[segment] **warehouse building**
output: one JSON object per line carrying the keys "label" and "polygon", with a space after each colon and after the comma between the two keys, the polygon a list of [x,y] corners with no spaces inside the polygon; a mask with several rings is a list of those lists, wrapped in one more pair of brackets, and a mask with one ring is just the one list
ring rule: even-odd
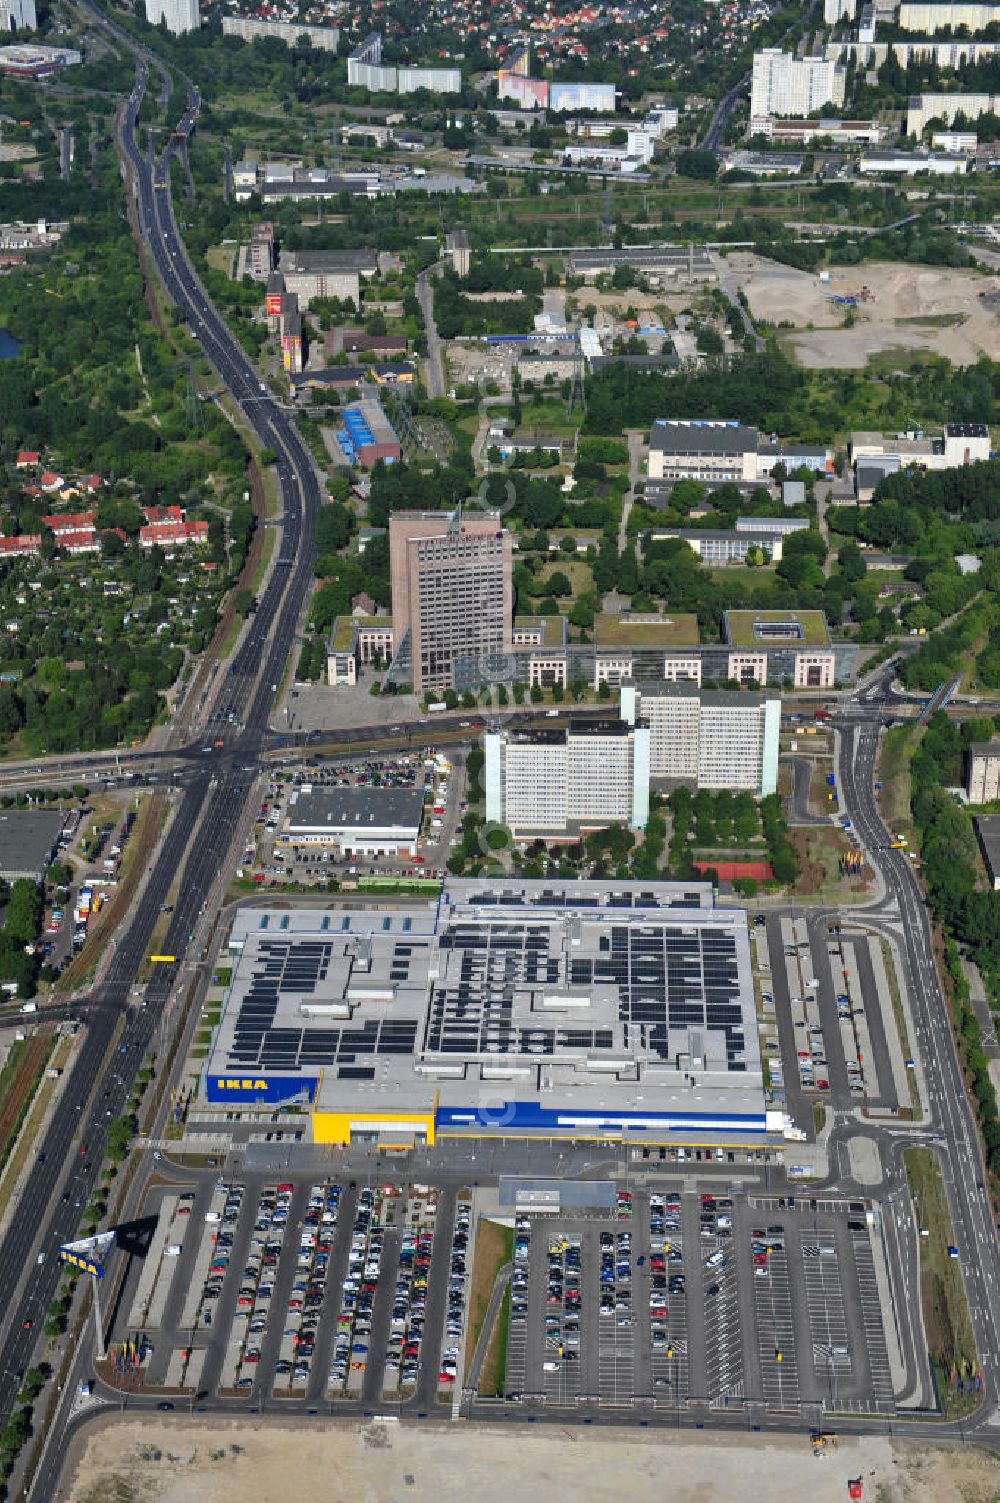
{"label": "warehouse building", "polygon": [[423,795],[420,789],[357,786],[316,787],[305,785],[292,795],[277,843],[284,847],[309,847],[356,855],[411,855],[415,852],[423,815]]}
{"label": "warehouse building", "polygon": [[281,1101],[309,1104],[315,1143],[369,1143],[401,1148],[455,1137],[760,1146],[782,1132],[782,1115],[766,1111],[745,913],[716,908],[708,883],[520,882],[495,878],[447,881],[436,904],[381,910],[244,910],[237,914],[229,937],[232,977],[205,1073],[204,1097],[211,1106],[271,1109]]}
{"label": "warehouse building", "polygon": [[50,810],[0,810],[0,879],[9,882],[25,879],[41,882],[49,865],[54,858],[65,823],[65,814]]}

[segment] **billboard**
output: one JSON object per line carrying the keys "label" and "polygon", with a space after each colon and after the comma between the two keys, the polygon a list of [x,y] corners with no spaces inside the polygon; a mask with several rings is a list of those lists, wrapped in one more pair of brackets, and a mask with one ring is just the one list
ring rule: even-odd
{"label": "billboard", "polygon": [[207,1100],[214,1103],[277,1104],[305,1094],[312,1102],[318,1086],[319,1077],[303,1075],[258,1075],[212,1072],[206,1072],[205,1083]]}
{"label": "billboard", "polygon": [[59,1261],[72,1266],[96,1278],[103,1278],[105,1262],[113,1244],[115,1235],[114,1229],[90,1237],[81,1239],[62,1245],[57,1253]]}

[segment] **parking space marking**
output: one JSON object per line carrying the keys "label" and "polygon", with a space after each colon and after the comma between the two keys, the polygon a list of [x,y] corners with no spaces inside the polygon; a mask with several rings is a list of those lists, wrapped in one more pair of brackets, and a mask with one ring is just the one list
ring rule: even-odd
{"label": "parking space marking", "polygon": [[854,1371],[848,1339],[844,1297],[835,1228],[821,1223],[816,1229],[806,1229],[800,1247],[805,1295],[811,1341],[813,1367],[819,1389],[826,1388],[825,1400],[836,1411],[841,1381],[853,1379]]}
{"label": "parking space marking", "polygon": [[783,1251],[771,1253],[768,1258],[768,1273],[766,1278],[754,1278],[754,1295],[757,1324],[763,1399],[769,1408],[779,1410],[797,1409],[799,1402],[799,1380],[787,1259]]}
{"label": "parking space marking", "polygon": [[527,1333],[529,1309],[532,1225],[529,1217],[519,1217],[516,1222],[513,1271],[511,1289],[511,1310],[508,1331],[505,1384],[507,1393],[523,1393],[526,1385]]}
{"label": "parking space marking", "polygon": [[864,1333],[870,1367],[872,1401],[877,1412],[892,1412],[894,1408],[893,1390],[883,1323],[883,1315],[867,1225],[864,1230],[850,1232],[850,1243],[854,1258]]}

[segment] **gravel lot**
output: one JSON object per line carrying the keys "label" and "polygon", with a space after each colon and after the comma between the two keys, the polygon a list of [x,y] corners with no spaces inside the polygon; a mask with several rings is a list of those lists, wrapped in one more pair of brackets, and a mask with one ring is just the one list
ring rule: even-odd
{"label": "gravel lot", "polygon": [[[776,324],[787,321],[803,332],[782,334],[794,358],[807,367],[863,368],[871,355],[888,350],[925,350],[962,366],[974,363],[981,353],[994,351],[1000,339],[1000,315],[985,302],[983,294],[996,293],[1000,284],[996,278],[970,271],[932,268],[896,263],[874,263],[844,268],[831,267],[831,282],[822,284],[815,274],[802,272],[742,252],[727,259],[727,271],[746,292],[753,316]],[[875,300],[857,304],[854,327],[843,328],[846,307],[833,303],[829,296],[857,294],[867,284]]]}
{"label": "gravel lot", "polygon": [[807,1440],[755,1437],[753,1441],[706,1433],[702,1439],[611,1428],[585,1432],[581,1428],[428,1426],[342,1424],[171,1419],[148,1415],[130,1422],[112,1418],[73,1444],[59,1498],[77,1503],[231,1503],[234,1497],[267,1499],[267,1503],[294,1503],[315,1493],[321,1477],[324,1503],[396,1503],[404,1497],[441,1503],[508,1503],[512,1495],[575,1499],[573,1503],[645,1503],[662,1492],[668,1467],[670,1497],[678,1503],[728,1503],[739,1497],[767,1497],[769,1503],[844,1503],[848,1477],[863,1475],[867,1503],[973,1503],[997,1495],[1000,1473],[997,1461],[981,1452],[895,1446],[883,1438],[844,1439],[826,1460],[814,1460]]}

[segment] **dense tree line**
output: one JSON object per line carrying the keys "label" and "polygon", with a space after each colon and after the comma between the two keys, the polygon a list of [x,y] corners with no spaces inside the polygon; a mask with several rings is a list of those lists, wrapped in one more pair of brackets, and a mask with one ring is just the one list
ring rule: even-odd
{"label": "dense tree line", "polygon": [[980,886],[978,850],[970,815],[947,790],[960,779],[963,753],[971,741],[991,736],[998,727],[992,720],[966,721],[960,728],[941,712],[931,720],[911,761],[911,809],[919,832],[922,867],[932,908],[949,941],[947,958],[956,1029],[969,1087],[975,1100],[990,1170],[1000,1174],[1000,1116],[977,1018],[969,1002],[968,986],[959,964],[955,946],[965,947],[982,973],[994,1006],[1000,996],[1000,894]]}

